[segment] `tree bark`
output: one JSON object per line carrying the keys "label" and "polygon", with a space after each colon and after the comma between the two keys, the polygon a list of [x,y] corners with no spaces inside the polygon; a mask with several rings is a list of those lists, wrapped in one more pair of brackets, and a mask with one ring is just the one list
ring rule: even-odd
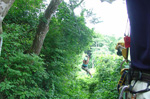
{"label": "tree bark", "polygon": [[35,53],[35,54],[39,55],[43,45],[44,40],[48,31],[49,31],[49,26],[50,20],[52,17],[53,13],[57,10],[58,6],[61,2],[63,0],[51,0],[50,4],[49,5],[45,11],[44,15],[40,20],[36,33],[35,38],[34,40],[31,48],[31,52]]}
{"label": "tree bark", "polygon": [[[2,24],[3,20],[8,12],[8,11],[11,7],[15,0],[0,0],[0,35],[3,33]],[[3,38],[0,36],[0,55],[1,53],[2,46]]]}

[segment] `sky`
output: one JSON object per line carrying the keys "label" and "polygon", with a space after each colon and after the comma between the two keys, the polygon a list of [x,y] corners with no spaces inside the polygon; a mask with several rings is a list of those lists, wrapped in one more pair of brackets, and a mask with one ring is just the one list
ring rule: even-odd
{"label": "sky", "polygon": [[87,19],[87,26],[91,28],[95,28],[95,31],[98,33],[104,34],[117,36],[121,37],[125,35],[124,34],[126,27],[128,15],[127,14],[126,6],[125,2],[122,1],[124,0],[117,0],[115,1],[111,4],[110,4],[106,2],[102,2],[99,0],[85,0],[85,7],[89,9],[93,9],[93,13],[97,14],[96,15],[96,17],[100,17],[100,21],[104,21],[98,24],[91,24]]}
{"label": "sky", "polygon": [[[86,23],[87,23],[86,25],[90,28],[94,28],[95,32],[98,33],[109,35],[112,35],[118,37],[123,37],[124,35],[124,34],[126,27],[128,15],[127,14],[126,6],[125,2],[122,1],[124,0],[117,0],[115,1],[111,4],[110,4],[106,2],[102,2],[99,0],[83,0],[85,1],[85,5],[84,3],[86,9],[91,9],[94,11],[92,12],[96,14],[96,17],[99,17],[102,22],[97,24],[91,24],[89,21],[89,19],[86,19]],[[80,7],[76,9],[75,10],[75,14],[78,15],[80,14],[81,9]],[[64,0],[67,2],[70,0]]]}

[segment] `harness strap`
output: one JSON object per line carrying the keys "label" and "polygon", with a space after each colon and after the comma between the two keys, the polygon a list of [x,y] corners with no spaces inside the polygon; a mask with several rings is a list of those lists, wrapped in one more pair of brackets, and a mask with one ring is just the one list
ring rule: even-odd
{"label": "harness strap", "polygon": [[[150,84],[150,72],[135,70],[131,69],[129,70],[130,72],[129,77],[131,82],[131,80],[135,80],[134,84],[132,86],[130,85],[129,89],[128,89],[131,94],[142,93],[150,91],[150,88],[148,88]],[[147,86],[147,88],[139,91],[134,91],[132,90],[138,80],[143,81],[148,83]],[[129,81],[129,83],[130,83],[130,82]]]}
{"label": "harness strap", "polygon": [[150,82],[150,73],[147,73],[139,71],[134,71],[133,75],[132,76],[133,81],[134,80],[138,80],[146,82]]}
{"label": "harness strap", "polygon": [[117,86],[118,92],[120,92],[121,86],[125,85],[125,81],[127,76],[127,73],[124,68],[121,72],[121,76]]}
{"label": "harness strap", "polygon": [[149,87],[148,89],[147,87],[146,89],[138,91],[130,91],[130,93],[134,94],[138,93],[142,93],[150,91]]}
{"label": "harness strap", "polygon": [[149,83],[148,81],[147,88],[146,89],[138,91],[134,91],[130,90],[130,93],[134,94],[138,93],[142,93],[150,91],[150,89],[148,88],[150,84]]}

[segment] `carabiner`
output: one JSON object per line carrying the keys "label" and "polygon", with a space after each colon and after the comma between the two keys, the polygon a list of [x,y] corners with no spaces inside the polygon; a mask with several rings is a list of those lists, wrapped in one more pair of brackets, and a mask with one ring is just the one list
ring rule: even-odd
{"label": "carabiner", "polygon": [[119,99],[123,99],[123,95],[124,91],[128,89],[129,87],[130,86],[127,85],[123,86],[123,87],[120,94]]}

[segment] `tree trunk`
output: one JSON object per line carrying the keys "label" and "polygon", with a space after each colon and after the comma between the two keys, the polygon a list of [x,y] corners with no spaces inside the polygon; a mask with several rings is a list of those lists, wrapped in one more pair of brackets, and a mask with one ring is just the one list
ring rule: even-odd
{"label": "tree trunk", "polygon": [[[6,15],[8,11],[14,2],[16,0],[0,0],[0,35],[1,35],[3,31],[2,27],[2,23],[4,18]],[[1,36],[0,38],[0,53],[1,55],[2,44],[3,40]]]}
{"label": "tree trunk", "polygon": [[35,38],[32,45],[31,49],[31,53],[32,52],[36,54],[39,55],[42,47],[43,45],[44,40],[48,31],[49,31],[49,26],[50,20],[52,16],[53,13],[57,10],[58,6],[62,0],[51,0],[50,4],[49,5],[45,11],[45,14],[44,15],[40,20],[36,33]]}

